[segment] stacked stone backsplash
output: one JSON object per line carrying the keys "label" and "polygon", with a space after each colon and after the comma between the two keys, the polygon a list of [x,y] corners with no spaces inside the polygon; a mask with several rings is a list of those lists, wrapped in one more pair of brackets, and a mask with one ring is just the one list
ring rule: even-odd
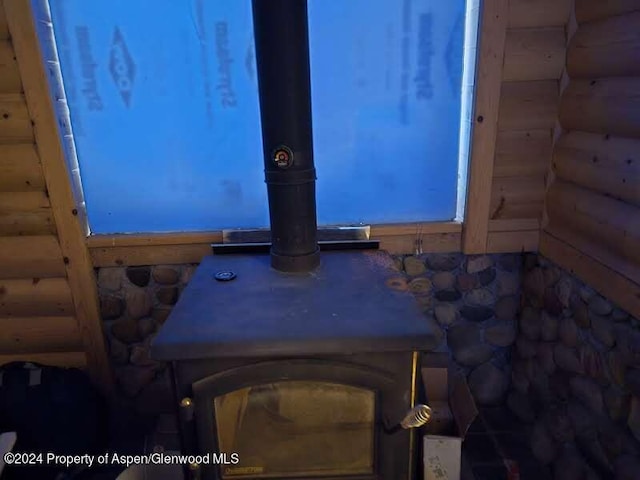
{"label": "stacked stone backsplash", "polygon": [[100,300],[100,307],[105,329],[110,355],[120,390],[124,397],[131,400],[142,413],[160,413],[172,411],[169,373],[164,363],[153,361],[148,354],[152,339],[166,319],[195,270],[196,265],[160,265],[156,266],[124,267],[105,267],[97,270],[97,278]]}
{"label": "stacked stone backsplash", "polygon": [[[454,253],[394,256],[400,274],[392,288],[409,289],[425,312],[425,319],[442,338],[441,350],[449,349],[458,369],[467,376],[471,390],[479,404],[494,404],[502,402],[508,389],[510,376],[510,351],[516,337],[516,320],[520,304],[521,270],[523,256],[519,254],[472,256]],[[149,347],[152,339],[166,319],[198,265],[159,265],[161,266],[109,267],[97,269],[97,276],[101,310],[111,358],[121,393],[143,413],[172,412],[170,381],[166,365],[149,358]]]}
{"label": "stacked stone backsplash", "polygon": [[396,287],[412,291],[426,314],[426,320],[432,323],[434,329],[441,332],[442,340],[441,350],[449,350],[458,370],[467,377],[471,391],[479,405],[494,405],[503,402],[509,386],[511,347],[516,338],[517,326],[516,321],[520,305],[522,254],[467,256],[456,253],[395,256],[397,267],[403,274]]}
{"label": "stacked stone backsplash", "polygon": [[538,459],[550,467],[556,479],[640,479],[640,322],[615,306],[569,273],[540,256],[527,255],[523,289],[524,305],[519,320],[519,331],[512,363],[512,386],[507,401],[509,408],[531,427],[531,448]]}

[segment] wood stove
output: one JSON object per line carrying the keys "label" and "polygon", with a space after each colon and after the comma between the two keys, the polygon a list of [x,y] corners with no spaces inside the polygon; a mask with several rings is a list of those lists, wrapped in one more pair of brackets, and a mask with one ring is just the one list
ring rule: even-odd
{"label": "wood stove", "polygon": [[309,273],[287,273],[272,269],[268,255],[217,255],[205,258],[152,346],[152,356],[171,362],[180,421],[184,454],[226,453],[229,460],[234,452],[239,458],[238,464],[193,466],[207,479],[258,478],[385,479],[413,479],[417,457],[413,431],[394,428],[416,401],[418,351],[432,350],[438,343],[410,292],[397,287],[398,274],[389,255],[380,251],[357,252],[322,252],[320,266]]}
{"label": "wood stove", "polygon": [[[152,345],[152,357],[171,362],[183,449],[186,454],[214,455],[219,464],[204,461],[188,470],[196,479],[315,479],[390,480],[413,479],[417,455],[413,432],[397,426],[416,401],[418,351],[434,349],[439,343],[388,256],[380,251],[337,251],[320,253],[317,235],[315,200],[315,172],[312,141],[306,1],[302,0],[252,0],[266,180],[269,200],[271,243],[249,247],[254,252],[265,246],[267,253],[215,255],[204,259]],[[229,251],[228,244],[213,252]]]}

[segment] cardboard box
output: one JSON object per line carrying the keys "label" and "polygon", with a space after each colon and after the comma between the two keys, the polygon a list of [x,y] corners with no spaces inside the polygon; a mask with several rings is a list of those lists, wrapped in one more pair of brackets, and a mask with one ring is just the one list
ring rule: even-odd
{"label": "cardboard box", "polygon": [[450,378],[447,359],[440,357],[427,357],[423,362],[422,377],[428,405],[432,408],[432,419],[424,428],[427,433],[423,438],[423,448],[424,480],[461,480],[461,454],[462,442],[470,426],[478,414],[476,406],[466,381],[465,377]]}

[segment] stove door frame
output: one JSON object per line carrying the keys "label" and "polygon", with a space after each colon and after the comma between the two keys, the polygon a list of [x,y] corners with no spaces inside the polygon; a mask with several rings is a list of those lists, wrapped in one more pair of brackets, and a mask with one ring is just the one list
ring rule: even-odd
{"label": "stove door frame", "polygon": [[[197,420],[196,429],[199,454],[218,452],[215,412],[213,405],[214,398],[243,388],[282,381],[314,381],[341,384],[373,391],[375,395],[374,451],[374,473],[369,475],[330,477],[286,477],[290,480],[395,480],[408,477],[408,472],[404,474],[397,469],[407,466],[407,457],[405,452],[409,451],[411,439],[408,431],[402,430],[393,434],[385,433],[382,426],[389,426],[404,414],[404,410],[398,411],[398,389],[402,388],[391,373],[365,366],[325,359],[312,358],[306,359],[271,360],[233,368],[206,377],[193,383],[192,387],[195,411]],[[203,479],[222,480],[220,465],[202,465]],[[250,475],[237,478],[250,479]]]}

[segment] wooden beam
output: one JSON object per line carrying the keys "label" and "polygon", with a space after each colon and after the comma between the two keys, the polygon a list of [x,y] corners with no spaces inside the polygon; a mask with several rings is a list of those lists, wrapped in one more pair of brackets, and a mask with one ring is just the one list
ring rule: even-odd
{"label": "wooden beam", "polygon": [[35,352],[77,351],[82,349],[82,344],[77,323],[74,317],[32,317],[20,318],[12,317],[0,318],[0,330],[2,334],[0,338],[0,351],[4,354],[13,354]]}
{"label": "wooden beam", "polygon": [[529,28],[551,26],[563,26],[568,23],[572,8],[572,0],[509,0],[509,28]]}
{"label": "wooden beam", "polygon": [[64,277],[66,273],[61,250],[56,237],[52,235],[45,236],[28,236],[0,237],[0,279],[13,278],[17,279],[24,278],[47,278]]}
{"label": "wooden beam", "polygon": [[15,58],[15,54],[9,41],[0,39],[0,94],[18,94],[22,92],[22,85],[19,72]]}
{"label": "wooden beam", "polygon": [[417,238],[415,234],[409,235],[394,235],[386,236],[381,238],[380,248],[393,254],[416,254],[416,241],[418,239],[419,253],[440,253],[459,252],[461,249],[461,244],[462,238],[460,233],[433,233],[423,235]]}
{"label": "wooden beam", "polygon": [[501,84],[508,16],[508,0],[484,0],[482,9],[479,42],[479,57],[476,86],[475,119],[471,143],[471,155],[465,217],[463,231],[463,251],[469,254],[486,252],[491,190],[500,99]]}
{"label": "wooden beam", "polygon": [[72,316],[74,309],[68,282],[65,278],[49,278],[41,279],[35,278],[33,279],[20,279],[14,280],[0,279],[0,316],[15,316],[19,317],[32,316]]}
{"label": "wooden beam", "polygon": [[534,176],[512,177],[495,178],[491,198],[490,219],[512,219],[533,218],[537,219],[541,217],[545,191],[545,184],[544,175]]}
{"label": "wooden beam", "polygon": [[0,3],[0,40],[5,40],[9,39],[9,33],[7,24],[6,17],[2,3]]}
{"label": "wooden beam", "polygon": [[541,129],[539,130],[528,130],[500,131],[497,136],[494,172],[494,178],[498,177],[539,176],[544,175],[550,168],[552,152],[552,137],[550,129]]}
{"label": "wooden beam", "polygon": [[93,267],[104,267],[168,264],[177,264],[200,263],[203,257],[212,254],[211,244],[186,244],[184,245],[161,245],[141,246],[105,247],[89,248]]}
{"label": "wooden beam", "polygon": [[34,144],[0,144],[0,192],[41,191],[45,191],[45,183],[41,165]]}
{"label": "wooden beam", "polygon": [[[640,157],[634,162],[627,158],[620,162],[614,157],[580,148],[562,147],[560,142],[554,151],[553,167],[556,177],[561,179],[592,190],[605,195],[640,207]],[[639,149],[633,153],[634,157],[640,155],[640,140],[636,140]]]}
{"label": "wooden beam", "polygon": [[562,220],[558,221],[552,219],[545,229],[549,234],[575,248],[579,251],[606,265],[633,282],[640,284],[640,265],[629,261],[602,243],[587,236],[578,231]]}
{"label": "wooden beam", "polygon": [[575,7],[576,17],[579,23],[588,22],[618,15],[622,15],[631,12],[640,10],[640,3],[636,0],[575,0]]}
{"label": "wooden beam", "polygon": [[0,235],[33,235],[52,234],[56,231],[49,200],[45,193],[40,191],[32,192],[0,192]]}
{"label": "wooden beam", "polygon": [[87,358],[84,352],[75,351],[73,352],[60,352],[38,353],[26,353],[16,354],[0,355],[0,366],[8,363],[17,361],[32,362],[44,365],[84,369],[87,365]]}
{"label": "wooden beam", "polygon": [[591,190],[579,187],[566,182],[555,181],[548,190],[546,207],[549,218],[556,223],[566,225],[590,239],[605,245],[615,253],[635,263],[640,265],[640,208],[605,196]]}
{"label": "wooden beam", "polygon": [[520,81],[557,80],[561,78],[565,63],[566,40],[564,27],[548,27],[546,28],[511,29],[507,31],[503,75],[503,81]]}
{"label": "wooden beam", "polygon": [[640,77],[618,78],[613,77],[594,80],[572,80],[563,94],[560,105],[560,120],[562,127],[568,130],[578,130],[588,132],[635,138],[640,138]]}
{"label": "wooden beam", "polygon": [[523,82],[506,82],[502,84],[502,91],[500,103],[499,122],[499,130],[521,130],[544,129],[553,129],[556,123],[558,110],[559,88],[559,81],[551,80]]}
{"label": "wooden beam", "polygon": [[538,251],[540,234],[540,230],[532,230],[528,231],[500,232],[489,232],[488,241],[487,253],[501,253],[524,252],[533,252]]}
{"label": "wooden beam", "polygon": [[536,218],[521,218],[519,219],[497,219],[489,221],[489,228],[490,232],[508,232],[531,231],[538,231],[541,227],[540,219]]}
{"label": "wooden beam", "polygon": [[106,348],[98,304],[97,287],[90,256],[86,246],[83,226],[78,222],[78,211],[80,207],[75,201],[58,125],[58,120],[49,89],[48,77],[44,64],[30,2],[4,0],[4,6],[12,40],[15,50],[30,113],[34,123],[35,137],[56,224],[63,256],[67,258],[66,269],[71,292],[90,372],[95,383],[106,391],[112,391],[114,383]]}
{"label": "wooden beam", "polygon": [[0,143],[33,143],[33,130],[24,95],[15,93],[17,94],[0,94]]}
{"label": "wooden beam", "polygon": [[589,78],[623,76],[640,76],[640,11],[631,13],[581,25],[571,40],[567,54],[567,70],[571,78]]}
{"label": "wooden beam", "polygon": [[577,276],[596,290],[605,297],[610,299],[620,307],[636,317],[640,317],[640,284],[631,281],[616,271],[615,267],[607,265],[547,232],[542,232],[540,246],[540,253]]}
{"label": "wooden beam", "polygon": [[[114,239],[118,246],[94,246],[91,238],[89,248],[94,267],[105,267],[168,264],[179,264],[200,263],[203,257],[212,254],[211,242],[201,243],[176,243],[181,234],[177,234],[173,238],[169,236],[159,239],[149,236],[149,240],[145,241],[143,235],[129,240],[132,242],[127,246],[127,239],[119,236]],[[421,239],[422,249],[425,253],[430,252],[448,252],[461,251],[461,224],[453,222],[417,225],[379,225],[371,227],[371,238],[380,241],[380,248],[395,253],[411,253],[416,251],[416,240]],[[107,241],[105,237],[96,242],[101,245]],[[170,242],[166,244],[156,243],[163,241]],[[189,237],[194,241],[198,237]]]}

